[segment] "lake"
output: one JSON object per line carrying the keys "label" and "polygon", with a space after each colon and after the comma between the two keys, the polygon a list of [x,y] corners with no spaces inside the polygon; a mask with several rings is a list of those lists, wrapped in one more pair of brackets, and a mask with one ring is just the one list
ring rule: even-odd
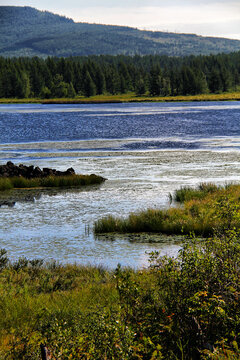
{"label": "lake", "polygon": [[12,105],[0,105],[0,165],[10,160],[17,164],[31,164],[41,167],[50,167],[63,170],[72,166],[77,173],[98,174],[108,179],[104,184],[79,190],[23,191],[18,194],[19,199],[13,207],[1,206],[0,211],[0,248],[5,248],[12,260],[20,257],[54,259],[63,263],[74,263],[101,265],[114,269],[118,263],[136,268],[147,267],[149,252],[156,250],[174,257],[182,244],[178,238],[143,234],[135,236],[119,235],[95,237],[93,233],[94,221],[108,214],[127,216],[130,212],[150,208],[163,208],[169,206],[169,193],[182,186],[189,185],[193,186],[203,182],[213,182],[220,184],[239,181],[240,167],[240,102],[187,102],[185,103],[149,103],[78,105],[40,105],[36,104]]}

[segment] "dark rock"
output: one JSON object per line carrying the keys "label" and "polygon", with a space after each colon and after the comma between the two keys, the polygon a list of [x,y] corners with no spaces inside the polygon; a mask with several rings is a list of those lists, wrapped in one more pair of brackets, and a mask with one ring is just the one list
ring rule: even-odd
{"label": "dark rock", "polygon": [[35,167],[35,170],[34,168],[33,173],[34,177],[42,177],[42,172],[40,168],[39,167]]}
{"label": "dark rock", "polygon": [[16,166],[10,161],[8,161],[6,165],[10,168],[14,168]]}
{"label": "dark rock", "polygon": [[39,167],[35,167],[32,165],[28,166],[21,164],[19,166],[15,165],[10,161],[9,161],[4,165],[0,165],[0,177],[10,177],[19,176],[25,177],[30,179],[31,178],[54,176],[59,176],[74,175],[75,173],[74,169],[70,168],[65,171],[59,171],[55,169],[45,168],[42,169],[42,171]]}
{"label": "dark rock", "polygon": [[66,171],[67,174],[70,175],[74,175],[75,174],[75,170],[72,168],[68,168]]}
{"label": "dark rock", "polygon": [[0,201],[0,207],[3,206],[14,207],[15,203],[15,201],[11,201],[5,200],[4,201]]}

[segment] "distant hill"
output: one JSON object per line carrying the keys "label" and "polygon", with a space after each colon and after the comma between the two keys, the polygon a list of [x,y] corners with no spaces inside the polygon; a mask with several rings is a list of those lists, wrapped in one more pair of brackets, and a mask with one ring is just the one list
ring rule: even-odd
{"label": "distant hill", "polygon": [[138,55],[157,54],[175,56],[180,56],[205,54],[228,53],[240,50],[240,41],[222,38],[206,37],[199,36],[192,34],[180,34],[164,32],[143,31],[129,27],[93,24],[85,23],[76,23],[71,19],[44,11],[40,11],[30,7],[0,6],[0,55],[5,57],[34,56],[45,57],[50,56],[65,57],[70,56],[93,55],[107,54],[114,55],[120,54],[129,55],[140,54]]}

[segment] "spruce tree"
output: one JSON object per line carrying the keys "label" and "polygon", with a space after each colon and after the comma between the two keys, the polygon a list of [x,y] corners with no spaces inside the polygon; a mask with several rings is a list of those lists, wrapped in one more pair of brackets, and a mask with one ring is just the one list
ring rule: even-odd
{"label": "spruce tree", "polygon": [[84,86],[83,90],[86,97],[88,97],[96,95],[96,87],[88,71],[87,71],[85,76],[83,84]]}

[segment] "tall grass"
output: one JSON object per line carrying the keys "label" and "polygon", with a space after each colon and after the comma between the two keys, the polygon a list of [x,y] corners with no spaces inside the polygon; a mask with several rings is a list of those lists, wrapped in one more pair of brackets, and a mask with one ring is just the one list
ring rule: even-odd
{"label": "tall grass", "polygon": [[147,96],[149,95],[138,96],[134,93],[123,94],[111,95],[106,94],[98,95],[90,97],[77,97],[73,99],[50,99],[42,100],[42,102],[46,104],[49,103],[57,103],[61,104],[68,103],[99,103],[130,102],[169,102],[192,101],[219,101],[240,100],[240,92],[231,92],[233,93],[213,94],[187,95],[188,96],[165,96],[167,97],[159,96]]}
{"label": "tall grass", "polygon": [[[172,234],[188,234],[192,232],[198,235],[206,237],[213,234],[215,230],[229,226],[228,221],[229,214],[235,213],[233,223],[238,228],[240,228],[240,206],[239,202],[240,194],[240,185],[230,185],[223,187],[218,187],[212,184],[201,184],[197,190],[186,188],[182,189],[178,192],[176,192],[178,201],[184,202],[183,207],[170,208],[166,210],[150,209],[136,213],[132,213],[126,218],[109,216],[96,221],[94,225],[95,234],[116,232],[121,233],[131,233],[146,232]],[[220,218],[218,214],[219,206],[225,206],[226,210],[226,214]]]}
{"label": "tall grass", "polygon": [[[108,359],[125,360],[146,359],[202,360],[213,359],[240,359],[239,341],[240,313],[239,299],[240,287],[239,275],[240,263],[240,234],[233,230],[229,230],[218,237],[216,236],[200,243],[194,238],[185,242],[177,258],[160,257],[158,253],[151,253],[151,268],[138,271],[119,267],[113,272],[100,267],[83,267],[79,265],[69,265],[63,266],[56,263],[45,264],[40,260],[29,260],[22,258],[10,263],[5,251],[0,249],[0,359],[5,360],[41,360],[40,344],[47,344],[52,359],[75,360],[92,359],[97,360]],[[225,207],[221,206],[218,213],[220,219],[225,213]]]}
{"label": "tall grass", "polygon": [[92,174],[90,175],[81,175],[59,176],[52,176],[40,178],[35,178],[29,179],[22,177],[18,177],[0,178],[0,191],[13,189],[14,188],[32,188],[63,187],[79,187],[89,185],[98,184],[102,183],[105,179],[103,177]]}
{"label": "tall grass", "polygon": [[0,103],[43,103],[45,104],[56,103],[60,104],[73,103],[79,104],[84,103],[103,103],[126,102],[169,102],[192,101],[221,101],[240,100],[240,92],[236,91],[237,92],[233,92],[218,94],[207,94],[179,96],[168,96],[164,97],[158,96],[147,96],[149,95],[138,96],[134,93],[112,95],[110,94],[105,94],[88,97],[78,96],[75,98],[43,99],[32,98],[24,99],[3,99],[5,98],[0,99]]}
{"label": "tall grass", "polygon": [[[223,186],[217,186],[216,184],[210,183],[201,183],[197,188],[187,187],[182,187],[174,192],[174,196],[173,198],[176,202],[183,203],[190,200],[197,199],[201,199],[205,198],[208,194],[214,193],[223,188]],[[228,188],[229,185],[224,186]]]}

